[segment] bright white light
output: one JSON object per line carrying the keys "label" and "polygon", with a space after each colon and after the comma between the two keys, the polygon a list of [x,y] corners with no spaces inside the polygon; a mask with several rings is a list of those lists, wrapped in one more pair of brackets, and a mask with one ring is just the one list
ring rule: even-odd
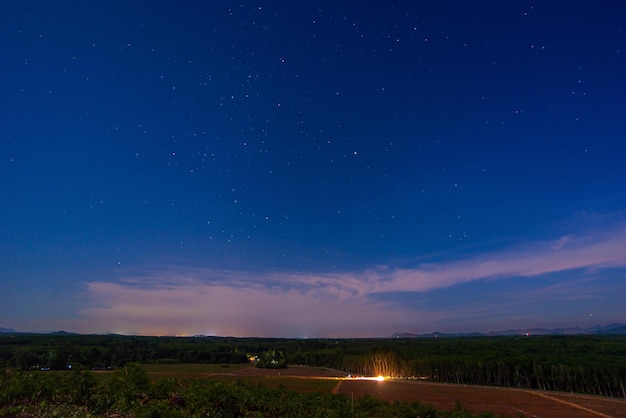
{"label": "bright white light", "polygon": [[382,376],[369,377],[367,376],[356,376],[348,375],[347,378],[350,379],[362,380],[379,381],[384,381],[386,377]]}

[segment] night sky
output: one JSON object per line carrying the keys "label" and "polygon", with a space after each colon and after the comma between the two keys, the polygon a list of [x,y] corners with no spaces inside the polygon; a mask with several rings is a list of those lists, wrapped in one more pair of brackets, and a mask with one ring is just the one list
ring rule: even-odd
{"label": "night sky", "polygon": [[626,73],[626,7],[622,1],[467,1],[391,1],[381,2],[251,2],[5,1],[0,8],[0,326],[25,331],[64,330],[85,333],[306,337],[388,336],[396,332],[485,331],[515,328],[587,326],[626,321]]}

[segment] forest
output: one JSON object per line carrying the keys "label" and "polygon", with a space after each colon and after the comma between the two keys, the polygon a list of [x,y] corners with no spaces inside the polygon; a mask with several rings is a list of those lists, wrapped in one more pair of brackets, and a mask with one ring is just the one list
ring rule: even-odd
{"label": "forest", "polygon": [[[500,386],[583,393],[626,399],[626,336],[581,336],[481,337],[415,339],[306,339],[204,337],[152,337],[105,335],[40,335],[12,334],[0,336],[0,411],[7,417],[15,409],[46,405],[73,405],[80,417],[86,409],[96,416],[104,411],[131,411],[135,414],[168,411],[164,416],[199,416],[217,405],[222,405],[223,416],[270,416],[275,413],[281,416],[298,416],[297,409],[310,416],[341,416],[347,407],[357,409],[353,416],[452,416],[417,403],[391,404],[373,399],[348,400],[338,395],[292,393],[288,390],[253,386],[241,382],[229,383],[201,380],[165,379],[149,382],[142,368],[150,364],[191,364],[204,363],[227,364],[248,363],[255,358],[257,367],[289,367],[300,365],[330,368],[354,375],[381,375],[399,379],[415,379],[447,383]],[[109,370],[104,380],[98,371]],[[362,403],[373,403],[365,408]]]}
{"label": "forest", "polygon": [[327,367],[343,371],[347,374],[380,375],[398,378],[410,378],[441,382],[514,387],[584,393],[625,398],[626,368],[626,336],[568,336],[445,338],[419,339],[290,339],[264,338],[192,337],[150,337],[107,335],[14,335],[0,336],[0,368],[18,370],[51,369],[115,369],[129,362],[144,363],[245,363],[255,356],[261,360],[268,357],[268,352],[280,357],[280,366],[285,368],[287,364]]}

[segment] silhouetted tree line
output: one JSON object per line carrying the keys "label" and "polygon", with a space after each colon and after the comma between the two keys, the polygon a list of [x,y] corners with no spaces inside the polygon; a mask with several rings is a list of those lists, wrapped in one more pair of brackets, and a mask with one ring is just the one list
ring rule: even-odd
{"label": "silhouetted tree line", "polygon": [[626,398],[624,384],[626,380],[626,338],[622,336],[593,337],[585,336],[545,336],[539,337],[458,338],[454,339],[361,341],[360,345],[362,352],[344,356],[342,369],[353,373],[411,378],[450,383],[501,386],[584,393]]}
{"label": "silhouetted tree line", "polygon": [[626,398],[626,336],[538,336],[534,337],[488,337],[466,338],[400,339],[277,340],[274,345],[287,354],[288,363],[339,369],[351,374],[364,375],[382,375],[400,378],[411,378],[450,383],[514,387],[584,393]]}
{"label": "silhouetted tree line", "polygon": [[261,367],[284,367],[287,363],[339,369],[351,374],[380,375],[453,383],[504,386],[585,393],[626,398],[626,336],[566,336],[409,339],[283,339],[261,338],[185,338],[163,337],[15,335],[0,337],[0,367],[13,369],[30,370],[37,368],[66,369],[71,365],[77,369],[116,368],[128,362],[153,363],[245,363],[251,355],[259,356]]}
{"label": "silhouetted tree line", "polygon": [[28,336],[15,335],[0,337],[0,365],[16,369],[27,370],[45,368],[56,370],[67,369],[71,366],[86,369],[116,368],[128,362],[155,363],[244,363],[249,361],[245,351],[239,349],[235,339],[157,337],[105,336],[82,336],[72,335],[68,336],[38,335]]}

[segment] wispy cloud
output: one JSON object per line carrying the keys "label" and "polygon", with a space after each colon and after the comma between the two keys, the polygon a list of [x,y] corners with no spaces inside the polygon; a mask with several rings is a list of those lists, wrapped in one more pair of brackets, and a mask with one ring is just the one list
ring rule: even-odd
{"label": "wispy cloud", "polygon": [[[398,311],[390,311],[385,304],[368,301],[362,298],[329,298],[326,292],[260,287],[252,283],[250,287],[232,287],[227,283],[222,284],[206,283],[200,279],[187,279],[182,282],[175,282],[163,277],[159,284],[152,283],[148,286],[130,285],[124,281],[114,283],[102,282],[88,283],[87,291],[95,306],[86,309],[81,312],[91,325],[117,332],[130,332],[137,330],[144,334],[166,335],[203,333],[207,334],[247,336],[271,336],[344,335],[347,329],[355,335],[367,335],[370,329],[391,323]],[[203,274],[212,274],[208,271]]]}
{"label": "wispy cloud", "polygon": [[522,248],[509,249],[491,253],[478,255],[467,259],[443,263],[425,264],[413,269],[401,269],[391,272],[388,280],[378,281],[376,291],[425,291],[471,281],[512,277],[525,277],[538,276],[550,273],[587,268],[597,268],[620,267],[626,265],[626,229],[621,228],[617,232],[583,236],[576,238],[570,236],[556,240],[528,244]]}
{"label": "wispy cloud", "polygon": [[[116,332],[139,332],[145,334],[189,334],[301,336],[354,336],[387,335],[398,327],[408,327],[417,323],[439,322],[454,313],[445,309],[434,311],[382,301],[374,295],[401,292],[426,292],[470,282],[520,277],[537,277],[558,272],[626,266],[626,229],[621,228],[609,233],[565,237],[453,261],[418,265],[413,268],[396,268],[384,266],[353,272],[331,273],[294,272],[259,273],[173,266],[155,270],[144,270],[110,281],[86,282],[86,295],[91,303],[79,313],[91,328]],[[556,291],[567,292],[567,284],[546,283],[542,295]],[[581,293],[577,284],[576,293]]]}

